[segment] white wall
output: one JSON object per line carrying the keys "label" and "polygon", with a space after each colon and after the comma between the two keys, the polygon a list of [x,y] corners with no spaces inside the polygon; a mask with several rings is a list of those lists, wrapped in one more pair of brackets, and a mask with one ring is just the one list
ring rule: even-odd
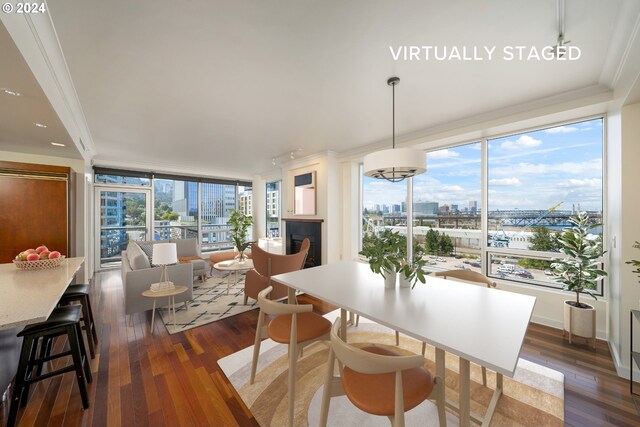
{"label": "white wall", "polygon": [[[640,211],[640,197],[638,189],[640,178],[640,102],[623,107],[620,117],[620,138],[617,147],[613,145],[611,154],[620,160],[616,165],[615,159],[608,161],[611,166],[610,174],[617,180],[610,183],[609,188],[612,209],[620,208],[614,217],[613,229],[618,231],[616,238],[616,247],[610,246],[610,283],[611,295],[610,316],[611,328],[610,344],[619,375],[629,376],[629,315],[631,309],[640,309],[640,286],[637,276],[632,273],[632,268],[624,262],[633,259],[640,259],[640,251],[631,247],[635,241],[640,241],[640,221],[637,216]],[[640,324],[636,324],[634,341],[640,342]],[[620,199],[617,199],[616,192],[620,194]],[[636,343],[635,350],[640,350]]]}
{"label": "white wall", "polygon": [[85,182],[85,160],[12,152],[0,151],[0,159],[4,161],[20,162],[58,166],[70,167],[74,173],[76,191],[75,195],[76,199],[75,224],[75,242],[71,242],[76,253],[72,255],[85,257],[85,263],[77,276],[77,280],[87,283],[92,274],[92,255],[93,251],[91,234],[88,227],[87,220],[88,205],[90,197],[87,197]]}
{"label": "white wall", "polygon": [[[322,219],[322,265],[342,259],[343,242],[342,227],[343,220],[342,203],[342,167],[338,161],[332,153],[326,153],[319,155],[311,156],[290,162],[282,166],[282,217],[300,219]],[[294,176],[314,171],[316,172],[316,215],[293,215],[294,197]]]}
{"label": "white wall", "polygon": [[258,239],[266,236],[266,181],[261,176],[257,175],[253,177],[252,184],[252,214],[254,222],[252,240],[257,241]]}

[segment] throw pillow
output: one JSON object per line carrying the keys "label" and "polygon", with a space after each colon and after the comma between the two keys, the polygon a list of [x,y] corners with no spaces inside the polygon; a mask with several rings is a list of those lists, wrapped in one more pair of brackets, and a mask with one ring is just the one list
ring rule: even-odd
{"label": "throw pillow", "polygon": [[153,253],[153,245],[157,242],[151,241],[141,241],[136,243],[138,244],[138,245],[147,257],[150,264],[153,265],[153,261],[152,257]]}
{"label": "throw pillow", "polygon": [[136,242],[130,242],[127,247],[126,251],[130,266],[134,270],[138,270],[143,269],[150,268],[150,263],[147,257],[140,247]]}

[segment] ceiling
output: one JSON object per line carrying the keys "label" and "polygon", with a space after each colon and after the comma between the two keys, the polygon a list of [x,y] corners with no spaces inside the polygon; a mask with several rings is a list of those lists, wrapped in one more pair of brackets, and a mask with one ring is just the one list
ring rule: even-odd
{"label": "ceiling", "polygon": [[[83,159],[58,117],[2,23],[0,23],[0,57],[2,61],[0,68],[0,88],[9,89],[22,95],[13,97],[0,89],[0,150],[79,159]],[[51,146],[51,142],[63,143],[65,147]],[[38,127],[35,123],[46,125],[46,128]]]}
{"label": "ceiling", "polygon": [[[556,0],[416,1],[359,0],[355,1],[198,1],[172,2],[113,0],[107,2],[67,1],[47,4],[97,152],[96,163],[124,162],[205,171],[213,175],[250,174],[270,170],[272,158],[302,147],[298,156],[329,150],[341,152],[389,140],[391,132],[391,89],[385,84],[388,77],[396,75],[402,79],[396,90],[397,135],[412,134],[489,112],[505,109],[551,96],[599,86],[610,90],[616,69],[628,40],[620,35],[625,0],[566,0],[566,37],[583,52],[579,61],[505,60],[501,52],[504,46],[544,47],[557,43]],[[497,46],[492,60],[472,61],[446,60],[394,61],[389,48],[408,45],[471,48]]]}

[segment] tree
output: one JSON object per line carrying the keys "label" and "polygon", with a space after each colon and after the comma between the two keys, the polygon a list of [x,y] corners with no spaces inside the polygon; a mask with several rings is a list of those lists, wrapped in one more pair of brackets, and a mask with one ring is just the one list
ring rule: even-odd
{"label": "tree", "polygon": [[[556,233],[551,232],[548,228],[540,226],[532,227],[533,231],[533,235],[529,240],[529,250],[552,252],[559,252],[561,246],[558,241],[558,237]],[[551,261],[527,258],[523,258],[518,261],[518,264],[525,268],[533,268],[542,270],[550,268],[552,263]]]}
{"label": "tree", "polygon": [[425,247],[427,254],[437,254],[439,250],[439,233],[431,228],[430,228],[426,234]]}
{"label": "tree", "polygon": [[440,253],[444,255],[448,255],[452,253],[454,250],[454,246],[452,241],[449,235],[443,233],[439,235],[439,240],[438,244]]}

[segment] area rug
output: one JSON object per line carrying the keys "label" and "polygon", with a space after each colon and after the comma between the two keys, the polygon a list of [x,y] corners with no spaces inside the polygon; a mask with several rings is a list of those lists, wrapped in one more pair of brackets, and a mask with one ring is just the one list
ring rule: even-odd
{"label": "area rug", "polygon": [[[249,385],[253,347],[249,347],[222,359],[218,363],[262,427],[287,425],[287,346],[266,339],[262,344],[255,384]],[[525,360],[520,359],[513,379],[504,377],[504,394],[500,399],[492,420],[491,426],[562,426],[564,417],[564,377],[561,373]],[[299,360],[297,376],[295,426],[317,426],[319,422],[322,392],[328,354],[328,343],[319,342],[305,348],[304,357]],[[349,343],[375,343],[393,348],[398,352],[420,354],[422,343],[401,335],[400,348],[396,347],[394,331],[380,325],[361,319],[358,327],[350,326],[348,330]],[[388,418],[364,413],[351,404],[345,396],[331,398],[328,426],[389,426]],[[481,367],[471,364],[471,378],[472,414],[481,416],[485,413],[495,386],[495,374],[488,370],[488,387],[482,386]],[[430,401],[426,401],[417,407],[407,412],[405,418],[407,426],[438,426],[436,406]],[[447,353],[445,379],[447,400],[458,402],[458,358]],[[435,350],[427,345],[425,364],[430,371],[435,372]],[[458,426],[458,420],[456,415],[447,412],[447,426]],[[324,316],[333,321],[340,311],[336,311]]]}
{"label": "area rug", "polygon": [[243,305],[244,295],[244,274],[238,274],[238,280],[236,284],[233,272],[230,277],[231,286],[227,295],[227,274],[214,272],[214,275],[204,282],[199,281],[194,283],[193,294],[193,299],[188,302],[188,311],[183,303],[176,304],[176,327],[174,327],[173,316],[167,308],[161,308],[159,312],[168,332],[172,334],[184,331],[232,316],[250,310],[258,308],[256,300],[249,299],[247,305]]}

